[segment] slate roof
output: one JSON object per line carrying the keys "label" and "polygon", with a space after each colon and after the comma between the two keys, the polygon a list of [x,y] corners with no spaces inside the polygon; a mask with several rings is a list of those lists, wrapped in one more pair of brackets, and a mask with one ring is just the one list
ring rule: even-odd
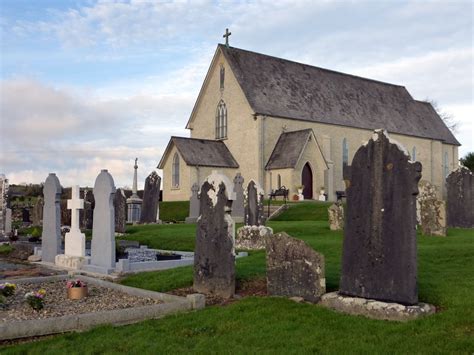
{"label": "slate roof", "polygon": [[282,133],[279,138],[269,159],[265,168],[268,170],[290,168],[295,168],[295,167],[308,140],[309,135],[312,133],[312,129],[298,130],[300,131],[286,132]]}
{"label": "slate roof", "polygon": [[450,144],[460,145],[439,116],[429,103],[414,100],[405,87],[381,82],[269,56],[219,44],[248,101],[255,113],[270,116],[346,126],[372,130],[382,128],[389,132],[443,141]]}
{"label": "slate roof", "polygon": [[221,141],[180,137],[172,136],[157,168],[163,168],[164,160],[173,143],[176,146],[181,156],[187,165],[194,166],[220,167],[225,168],[239,168],[238,164],[225,144]]}

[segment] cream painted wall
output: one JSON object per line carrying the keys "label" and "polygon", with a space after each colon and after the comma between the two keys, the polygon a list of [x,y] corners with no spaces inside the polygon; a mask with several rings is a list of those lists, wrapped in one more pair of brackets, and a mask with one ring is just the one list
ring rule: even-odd
{"label": "cream painted wall", "polygon": [[[177,150],[176,146],[173,145],[167,158],[163,168],[163,201],[180,201],[189,200],[191,193],[191,187],[194,182],[191,175],[191,168],[185,162]],[[172,187],[172,169],[174,153],[178,153],[180,160],[180,183],[178,187]]]}

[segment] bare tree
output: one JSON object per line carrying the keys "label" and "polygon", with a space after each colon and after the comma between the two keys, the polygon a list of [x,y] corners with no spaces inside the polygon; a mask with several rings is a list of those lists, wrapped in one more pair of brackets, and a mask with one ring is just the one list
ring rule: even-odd
{"label": "bare tree", "polygon": [[451,113],[445,111],[439,107],[438,103],[434,100],[428,98],[424,100],[432,105],[434,109],[441,118],[450,131],[454,133],[457,133],[457,131],[459,123],[454,117]]}

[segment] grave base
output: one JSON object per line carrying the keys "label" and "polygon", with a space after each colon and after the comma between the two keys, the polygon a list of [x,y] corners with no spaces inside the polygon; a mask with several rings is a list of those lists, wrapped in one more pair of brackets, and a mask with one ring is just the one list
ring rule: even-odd
{"label": "grave base", "polygon": [[63,254],[60,254],[55,256],[55,265],[61,267],[65,267],[71,269],[77,269],[75,270],[81,269],[83,265],[87,264],[87,262],[86,257],[72,256],[67,255]]}
{"label": "grave base", "polygon": [[337,292],[332,292],[322,296],[320,303],[322,305],[340,312],[355,315],[360,315],[374,319],[396,321],[407,321],[435,313],[436,309],[433,305],[422,303],[411,306],[406,306],[401,304],[384,302],[370,299],[341,295]]}
{"label": "grave base", "polygon": [[186,224],[197,223],[198,217],[187,217],[186,216],[185,221]]}

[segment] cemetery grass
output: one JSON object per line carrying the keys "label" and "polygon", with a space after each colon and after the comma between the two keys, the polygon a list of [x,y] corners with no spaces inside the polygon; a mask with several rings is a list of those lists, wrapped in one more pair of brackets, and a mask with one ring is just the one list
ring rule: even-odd
{"label": "cemetery grass", "polygon": [[184,221],[189,214],[189,201],[168,201],[164,202],[160,202],[160,220],[168,222],[173,222]]}
{"label": "cemetery grass", "polygon": [[[471,259],[474,252],[474,230],[450,229],[447,238],[427,237],[419,236],[418,243],[419,295],[420,301],[434,304],[442,310],[433,316],[405,323],[372,320],[361,317],[340,314],[316,305],[297,303],[278,297],[249,297],[226,306],[213,306],[199,311],[169,316],[163,319],[148,321],[122,327],[103,326],[84,333],[61,335],[47,340],[0,349],[1,353],[44,353],[53,354],[74,353],[153,353],[158,352],[169,353],[199,352],[246,353],[250,352],[285,353],[317,352],[336,353],[473,353],[474,347],[474,266]],[[291,209],[281,216],[283,220],[269,222],[275,232],[285,231],[290,235],[301,239],[326,256],[327,291],[337,290],[339,282],[342,232],[330,232],[326,218],[314,222],[315,209],[324,209],[317,204],[302,203],[300,221],[284,220]],[[137,274],[124,279],[123,284],[158,291],[166,291],[192,285],[193,267],[184,267],[171,270]],[[195,225],[133,226],[130,237],[151,234],[155,227],[155,239],[163,239],[163,249],[170,243],[173,235],[187,235],[181,242],[191,248]],[[265,277],[265,252],[253,252],[237,261],[237,280],[243,280]]]}

